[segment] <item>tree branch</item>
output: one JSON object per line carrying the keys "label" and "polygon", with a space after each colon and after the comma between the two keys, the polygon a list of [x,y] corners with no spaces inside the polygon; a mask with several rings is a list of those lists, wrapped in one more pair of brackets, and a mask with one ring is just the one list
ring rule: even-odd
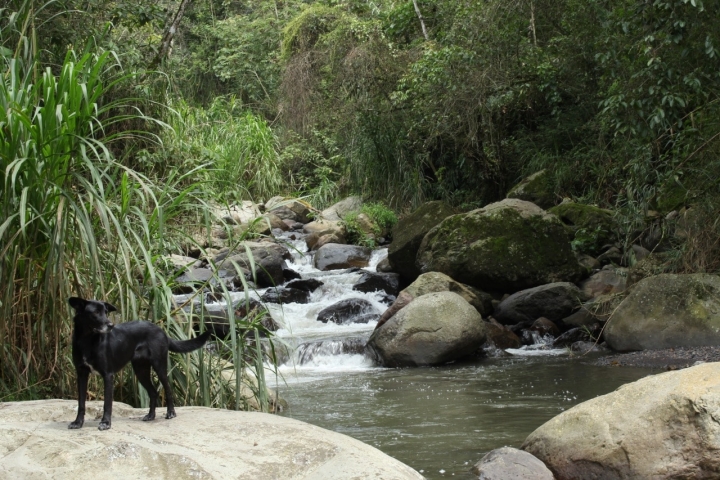
{"label": "tree branch", "polygon": [[172,41],[176,33],[177,32],[187,6],[193,0],[182,0],[180,5],[169,27],[164,33],[159,51],[151,64],[151,69],[157,68],[163,59],[167,57],[170,51]]}
{"label": "tree branch", "polygon": [[417,0],[413,0],[413,2],[414,8],[420,22],[422,30],[424,36],[426,41],[429,41],[429,37],[421,12],[417,3]]}

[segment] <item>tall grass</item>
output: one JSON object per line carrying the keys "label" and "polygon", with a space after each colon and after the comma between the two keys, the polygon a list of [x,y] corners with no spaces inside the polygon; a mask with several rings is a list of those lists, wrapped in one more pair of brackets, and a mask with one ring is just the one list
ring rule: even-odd
{"label": "tall grass", "polygon": [[278,140],[266,121],[248,110],[244,110],[236,99],[217,98],[208,108],[192,107],[182,102],[174,106],[178,114],[171,117],[169,121],[178,134],[169,139],[168,152],[189,158],[192,164],[204,163],[212,167],[207,176],[208,186],[220,200],[231,202],[250,198],[267,199],[282,192],[285,181],[278,149]]}
{"label": "tall grass", "polygon": [[[123,125],[153,124],[156,131],[168,126],[141,113],[134,100],[114,97],[115,88],[134,77],[124,74],[112,52],[77,54],[71,50],[55,72],[38,64],[33,53],[32,2],[24,2],[16,13],[0,9],[2,72],[0,83],[0,168],[4,174],[0,189],[0,400],[46,397],[75,397],[74,372],[70,358],[71,316],[66,298],[73,296],[104,299],[119,306],[122,321],[140,318],[160,323],[170,334],[182,338],[193,335],[192,322],[174,314],[171,291],[174,273],[159,268],[159,257],[175,247],[174,240],[188,236],[178,219],[203,216],[203,184],[196,181],[205,165],[198,165],[179,174],[170,168],[162,178],[151,179],[117,161],[108,145],[132,137],[152,135],[144,132],[124,130]],[[176,396],[188,403],[242,408],[248,404],[211,394],[213,389],[226,390],[232,382],[233,399],[238,399],[247,366],[262,363],[264,356],[234,355],[232,365],[223,365],[222,371],[232,369],[239,380],[230,380],[217,373],[217,357],[201,351],[187,356],[173,356],[171,372]],[[118,399],[141,405],[147,397],[127,370],[119,375]],[[263,374],[258,370],[255,391],[260,397],[260,408],[269,409]],[[226,348],[239,352],[244,346],[243,338],[234,335]],[[8,48],[8,32],[16,33],[17,49]],[[245,318],[246,330],[257,330],[257,325]],[[90,382],[91,396],[101,391],[96,383]]]}

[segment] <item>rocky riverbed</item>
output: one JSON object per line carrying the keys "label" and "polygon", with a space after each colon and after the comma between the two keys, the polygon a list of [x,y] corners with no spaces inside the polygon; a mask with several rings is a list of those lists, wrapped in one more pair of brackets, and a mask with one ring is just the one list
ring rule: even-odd
{"label": "rocky riverbed", "polygon": [[668,370],[674,370],[686,368],[702,363],[711,362],[720,362],[720,346],[706,346],[704,347],[680,347],[658,350],[648,350],[610,355],[602,357],[597,360],[596,364],[602,366],[657,368]]}

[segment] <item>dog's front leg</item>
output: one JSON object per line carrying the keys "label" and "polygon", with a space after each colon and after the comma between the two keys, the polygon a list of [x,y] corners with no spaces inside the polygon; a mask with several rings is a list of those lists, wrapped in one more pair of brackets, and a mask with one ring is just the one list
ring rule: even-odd
{"label": "dog's front leg", "polygon": [[114,381],[114,377],[113,373],[107,373],[103,376],[104,380],[104,410],[102,419],[98,427],[99,430],[106,430],[111,428],[112,405],[113,401]]}
{"label": "dog's front leg", "polygon": [[78,429],[82,427],[84,423],[85,407],[87,392],[87,388],[90,371],[87,367],[78,367],[76,369],[78,393],[78,409],[76,419],[68,425],[68,429]]}

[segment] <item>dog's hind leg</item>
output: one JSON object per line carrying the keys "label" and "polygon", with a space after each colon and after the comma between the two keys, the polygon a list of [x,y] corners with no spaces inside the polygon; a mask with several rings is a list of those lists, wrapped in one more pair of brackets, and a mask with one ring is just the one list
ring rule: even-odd
{"label": "dog's hind leg", "polygon": [[153,366],[164,389],[166,399],[167,409],[166,419],[171,419],[176,417],[176,413],[174,407],[174,400],[171,386],[170,386],[167,374],[167,354],[164,359],[154,362]]}
{"label": "dog's hind leg", "polygon": [[133,361],[132,363],[133,369],[139,381],[148,393],[150,401],[149,405],[150,409],[148,414],[141,419],[144,421],[151,421],[155,419],[155,415],[158,397],[158,393],[153,384],[151,377],[150,364],[145,361]]}
{"label": "dog's hind leg", "polygon": [[78,398],[78,409],[76,419],[68,425],[68,429],[78,429],[82,427],[84,422],[86,397],[87,397],[87,392],[88,378],[90,373],[90,369],[84,366],[82,366],[76,369],[77,376]]}

